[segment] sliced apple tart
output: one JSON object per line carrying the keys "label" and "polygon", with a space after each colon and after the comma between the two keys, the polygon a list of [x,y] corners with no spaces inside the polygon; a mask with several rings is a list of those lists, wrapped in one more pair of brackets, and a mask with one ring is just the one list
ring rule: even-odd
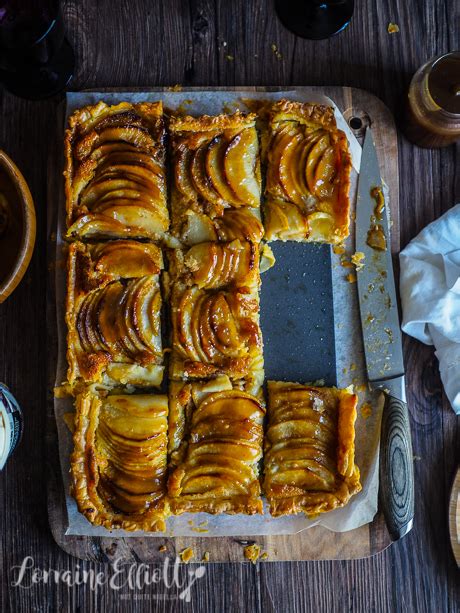
{"label": "sliced apple tart", "polygon": [[[256,115],[244,115],[238,112],[233,115],[190,117],[173,117],[170,121],[170,129],[174,179],[172,189],[172,232],[175,237],[190,244],[194,243],[193,235],[207,233],[207,240],[215,240],[213,233],[218,238],[220,233],[238,233],[230,238],[245,238],[249,234],[258,234],[260,219],[250,209],[257,209],[260,205],[261,180],[258,137],[255,125]],[[245,214],[224,215],[228,209],[239,210],[245,208]]]}
{"label": "sliced apple tart", "polygon": [[258,398],[239,389],[234,388],[228,377],[223,376],[211,381],[190,383],[174,381],[170,383],[169,402],[169,449],[172,471],[168,480],[168,491],[171,510],[175,515],[185,512],[232,513],[254,514],[263,512],[258,475],[262,454],[264,407]]}
{"label": "sliced apple tart", "polygon": [[204,379],[226,374],[233,380],[248,378],[255,389],[263,383],[263,366],[262,337],[259,325],[259,301],[257,291],[252,292],[247,288],[239,288],[235,290],[204,290],[195,285],[190,287],[180,282],[173,284],[170,301],[172,325],[172,352],[170,362],[170,378],[175,379]]}
{"label": "sliced apple tart", "polygon": [[115,529],[153,531],[163,531],[165,527],[165,517],[168,510],[165,496],[166,492],[168,431],[168,398],[164,395],[116,395],[101,397],[89,388],[76,397],[74,448],[71,459],[72,492],[81,513],[94,525],[100,525],[110,530]]}
{"label": "sliced apple tart", "polygon": [[163,266],[161,249],[153,244],[127,240],[120,240],[88,245],[77,241],[69,246],[66,316],[68,331],[67,343],[68,381],[72,386],[77,382],[95,382],[111,386],[122,384],[146,386],[160,386],[163,374],[163,359],[160,316],[161,300],[159,273]]}
{"label": "sliced apple tart", "polygon": [[340,243],[349,235],[349,196],[351,161],[345,133],[337,128],[333,108],[315,104],[281,100],[272,106],[269,122],[269,142],[267,152],[267,161],[264,215],[266,240],[289,240]]}
{"label": "sliced apple tart", "polygon": [[199,289],[246,288],[256,291],[260,285],[259,262],[259,245],[248,241],[235,240],[230,242],[204,242],[183,250],[179,249],[172,251],[169,260],[169,272],[172,278],[181,282],[188,286],[196,285]]}
{"label": "sliced apple tart", "polygon": [[70,117],[65,139],[66,168],[64,173],[66,180],[67,236],[83,239],[122,238],[139,238],[162,239],[169,228],[169,215],[166,203],[165,161],[163,111],[162,102],[132,104],[124,102],[110,107],[102,101],[94,106],[88,106],[78,110]]}
{"label": "sliced apple tart", "polygon": [[361,490],[359,470],[355,463],[354,448],[357,396],[349,391],[334,388],[314,387],[299,384],[268,381],[268,427],[266,433],[264,455],[264,491],[270,505],[270,513],[274,516],[303,512],[310,517],[345,505],[353,495]]}

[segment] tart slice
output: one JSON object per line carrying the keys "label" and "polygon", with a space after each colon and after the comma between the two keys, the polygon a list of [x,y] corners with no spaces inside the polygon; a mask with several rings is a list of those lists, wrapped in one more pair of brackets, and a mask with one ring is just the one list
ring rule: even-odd
{"label": "tart slice", "polygon": [[77,395],[74,440],[74,449],[71,458],[72,492],[81,513],[94,525],[100,525],[110,530],[114,529],[156,531],[164,531],[167,506],[165,502],[167,463],[168,398],[164,395],[114,395],[103,398],[88,389]]}
{"label": "tart slice", "polygon": [[337,128],[333,108],[315,104],[281,100],[272,106],[269,121],[269,142],[267,152],[267,162],[264,215],[266,240],[292,240],[313,242],[340,243],[349,235],[349,196],[351,161],[345,133]]}
{"label": "tart slice", "polygon": [[[185,242],[190,240],[189,215],[202,216],[201,225],[208,226],[208,231],[219,231],[214,227],[213,220],[222,218],[227,209],[257,209],[260,205],[260,193],[261,185],[258,137],[255,125],[256,115],[244,115],[238,112],[233,115],[190,117],[173,117],[170,121],[171,144],[173,165],[172,210],[172,232],[175,237]],[[249,219],[247,213],[232,225],[247,226]],[[256,220],[248,225],[257,224]],[[231,238],[243,238],[238,236]]]}
{"label": "tart slice", "polygon": [[227,376],[208,382],[171,382],[169,396],[170,415],[169,422],[169,449],[172,470],[168,482],[168,489],[171,511],[176,514],[185,512],[234,513],[254,514],[263,512],[258,475],[258,464],[262,455],[264,407],[258,398],[233,387]]}
{"label": "tart slice", "polygon": [[270,514],[277,516],[302,512],[310,517],[345,505],[353,495],[361,490],[359,470],[354,461],[355,449],[354,445],[357,396],[348,391],[334,388],[314,387],[299,384],[268,381],[268,427],[266,433],[264,455],[264,491],[270,505]]}
{"label": "tart slice", "polygon": [[163,266],[161,249],[154,244],[125,240],[89,245],[77,242],[69,246],[66,315],[68,330],[67,342],[68,381],[73,387],[77,382],[96,383],[111,386],[123,384],[146,386],[160,386],[163,374],[163,355],[161,341],[161,324],[160,320],[161,296],[159,282],[159,273]]}
{"label": "tart slice", "polygon": [[257,389],[263,383],[263,366],[262,339],[259,323],[259,300],[257,291],[250,291],[247,287],[230,290],[204,290],[195,285],[190,287],[181,282],[175,282],[172,287],[170,304],[172,324],[172,351],[170,363],[170,378],[175,379],[205,379],[224,374],[229,376],[232,380],[247,379],[251,389]]}
{"label": "tart slice", "polygon": [[109,106],[102,101],[94,106],[88,106],[78,110],[70,117],[65,137],[66,168],[64,173],[66,181],[67,236],[80,239],[133,238],[162,239],[169,227],[169,217],[166,201],[163,107],[161,102],[132,104],[123,102],[115,106]]}

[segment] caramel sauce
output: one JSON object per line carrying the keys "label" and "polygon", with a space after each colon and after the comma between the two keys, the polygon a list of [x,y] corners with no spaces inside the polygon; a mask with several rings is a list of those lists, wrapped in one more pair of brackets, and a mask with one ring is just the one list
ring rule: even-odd
{"label": "caramel sauce", "polygon": [[15,265],[20,251],[23,235],[23,216],[17,192],[9,177],[3,169],[0,169],[0,283],[2,283],[11,272]]}

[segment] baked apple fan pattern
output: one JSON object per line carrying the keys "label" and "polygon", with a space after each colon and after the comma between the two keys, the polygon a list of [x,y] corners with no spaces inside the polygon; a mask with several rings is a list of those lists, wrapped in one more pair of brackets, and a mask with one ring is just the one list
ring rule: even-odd
{"label": "baked apple fan pattern", "polygon": [[71,385],[81,382],[114,385],[126,384],[144,386],[160,386],[163,374],[163,358],[160,321],[161,299],[159,276],[163,263],[161,250],[157,245],[121,240],[89,245],[77,242],[69,246],[67,306],[66,313],[68,329],[68,380]]}
{"label": "baked apple fan pattern", "polygon": [[95,393],[89,388],[77,395],[74,440],[74,450],[71,457],[72,490],[80,511],[92,524],[104,526],[109,529],[164,531],[168,506],[165,496],[166,492],[168,431],[168,398],[164,395],[114,395],[103,397]]}
{"label": "baked apple fan pattern", "polygon": [[265,236],[267,240],[289,240],[340,243],[349,235],[349,196],[351,161],[346,136],[336,125],[333,108],[319,105],[282,100],[271,108],[269,124],[269,143],[267,151],[265,201],[264,212]]}
{"label": "baked apple fan pattern", "polygon": [[[232,115],[192,117],[172,117],[169,124],[173,170],[173,180],[171,197],[172,219],[172,235],[189,245],[206,240],[237,238],[241,239],[256,238],[260,241],[261,227],[259,214],[261,183],[258,136],[255,124],[256,116],[252,114],[244,115],[238,112]],[[225,215],[230,210],[234,211],[232,215]]]}
{"label": "baked apple fan pattern", "polygon": [[65,139],[66,164],[67,236],[83,239],[132,238],[162,239],[169,228],[169,215],[166,200],[165,163],[163,109],[161,102],[136,104],[122,103],[115,106],[107,106],[103,101],[95,105],[78,110],[70,117]]}
{"label": "baked apple fan pattern", "polygon": [[237,513],[253,514],[262,512],[261,490],[259,480],[259,463],[262,456],[263,424],[265,409],[258,398],[234,387],[226,375],[212,381],[191,383],[175,382],[170,383],[169,401],[170,411],[169,430],[170,474],[168,482],[168,492],[172,513],[179,514],[184,512]]}

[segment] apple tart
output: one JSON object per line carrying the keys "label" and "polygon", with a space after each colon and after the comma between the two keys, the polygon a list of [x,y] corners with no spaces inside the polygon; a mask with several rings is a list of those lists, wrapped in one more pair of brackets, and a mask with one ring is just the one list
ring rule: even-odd
{"label": "apple tart", "polygon": [[251,291],[247,288],[210,290],[200,289],[196,284],[190,287],[181,282],[177,282],[172,285],[170,304],[172,324],[172,350],[169,375],[173,379],[206,379],[225,374],[233,380],[248,378],[255,389],[263,383],[263,368],[262,337],[259,325],[259,301],[257,291]]}
{"label": "apple tart", "polygon": [[345,133],[337,128],[333,108],[311,103],[304,103],[282,100],[272,106],[269,121],[269,140],[267,152],[267,160],[264,215],[266,240],[277,240],[315,241],[335,244],[341,242],[349,235],[349,196],[351,161]]}
{"label": "apple tart", "polygon": [[161,302],[159,275],[163,262],[161,249],[153,244],[127,240],[120,240],[89,245],[77,241],[69,246],[66,318],[68,329],[67,345],[68,371],[68,381],[72,386],[78,381],[99,383],[111,386],[122,384],[146,386],[160,386],[163,374],[163,359],[160,316]]}
{"label": "apple tart", "polygon": [[353,495],[361,490],[359,470],[355,463],[354,448],[357,396],[349,391],[334,388],[314,387],[299,384],[268,381],[268,425],[266,433],[264,455],[264,491],[270,505],[270,513],[274,516],[303,512],[310,517],[345,505]]}
{"label": "apple tart", "polygon": [[88,388],[77,396],[74,439],[74,450],[71,457],[72,492],[81,513],[94,525],[100,525],[110,530],[114,529],[160,531],[165,529],[165,518],[167,510],[166,495],[168,430],[168,398],[164,395],[114,395],[101,397]]}
{"label": "apple tart", "polygon": [[[172,232],[175,237],[189,244],[203,241],[194,239],[195,235],[207,234],[206,240],[214,240],[222,233],[227,235],[226,239],[243,238],[260,233],[260,218],[249,209],[257,209],[260,205],[261,180],[258,137],[255,125],[256,116],[252,114],[246,115],[238,112],[233,115],[190,117],[172,117],[170,121],[171,148],[174,178],[171,197],[172,217]],[[232,215],[224,215],[229,210],[235,211]],[[244,209],[244,213],[235,212]]]}
{"label": "apple tart", "polygon": [[124,102],[110,107],[102,101],[97,104],[79,109],[70,117],[65,139],[66,168],[64,173],[66,197],[68,237],[83,239],[130,238],[147,238],[157,240],[163,238],[169,227],[169,216],[166,201],[165,158],[163,112],[162,102],[132,104]]}
{"label": "apple tart", "polygon": [[212,381],[191,383],[174,381],[170,383],[169,402],[169,446],[171,473],[168,480],[168,491],[171,510],[175,515],[185,512],[236,513],[254,514],[263,512],[258,475],[262,453],[264,406],[257,397],[233,387],[228,377],[222,376]]}
{"label": "apple tart", "polygon": [[183,250],[179,249],[172,251],[169,260],[169,273],[174,281],[180,281],[189,287],[195,285],[201,289],[246,288],[253,290],[258,290],[260,284],[259,263],[259,245],[248,241],[235,240],[231,242],[204,242]]}

